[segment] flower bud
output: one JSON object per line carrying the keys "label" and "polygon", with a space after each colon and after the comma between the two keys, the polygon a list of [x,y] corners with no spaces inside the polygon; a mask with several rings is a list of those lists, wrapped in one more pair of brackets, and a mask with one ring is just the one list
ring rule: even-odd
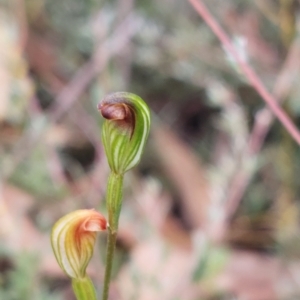
{"label": "flower bud", "polygon": [[122,174],[135,166],[139,163],[150,129],[150,112],[146,103],[139,96],[129,93],[123,92],[119,92],[108,95],[102,100],[98,106],[98,108],[104,118],[106,119],[102,128],[102,139],[109,165],[112,171],[117,174]]}
{"label": "flower bud", "polygon": [[86,277],[86,268],[92,256],[96,237],[96,232],[104,230],[107,228],[107,223],[105,218],[101,214],[94,210],[77,210],[66,215],[56,222],[56,223],[53,227],[51,235],[51,242],[54,253],[58,263],[67,275],[73,278],[80,279]]}

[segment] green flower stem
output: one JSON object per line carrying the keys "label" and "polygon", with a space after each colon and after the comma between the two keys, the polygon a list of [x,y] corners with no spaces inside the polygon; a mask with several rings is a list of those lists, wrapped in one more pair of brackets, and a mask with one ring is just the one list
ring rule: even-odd
{"label": "green flower stem", "polygon": [[106,263],[105,272],[104,283],[103,287],[102,300],[106,300],[108,299],[111,276],[113,261],[115,247],[117,235],[117,231],[113,232],[109,229],[108,232],[107,250],[106,255]]}
{"label": "green flower stem", "polygon": [[109,225],[108,230],[108,236],[106,258],[106,262],[104,282],[103,289],[102,300],[107,300],[108,298],[112,267],[118,228],[118,224],[120,212],[122,204],[123,175],[124,174],[116,174],[112,172],[109,177],[108,182],[106,199],[107,203],[108,217],[108,221]]}
{"label": "green flower stem", "polygon": [[95,289],[91,280],[87,275],[86,277],[81,279],[77,279],[73,278],[72,280],[72,284],[73,290],[76,296],[77,300],[97,300]]}
{"label": "green flower stem", "polygon": [[108,180],[107,189],[106,199],[108,214],[108,220],[110,231],[113,232],[118,230],[118,224],[120,212],[122,204],[123,179],[124,175],[122,174],[118,174],[111,172],[111,173]]}

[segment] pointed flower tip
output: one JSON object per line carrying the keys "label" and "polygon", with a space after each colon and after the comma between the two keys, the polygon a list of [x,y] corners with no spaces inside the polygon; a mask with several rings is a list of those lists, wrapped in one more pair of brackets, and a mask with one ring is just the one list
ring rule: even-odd
{"label": "pointed flower tip", "polygon": [[53,227],[51,235],[51,242],[54,253],[58,263],[65,273],[70,277],[80,279],[78,278],[85,278],[86,268],[92,256],[97,231],[102,231],[107,229],[107,222],[104,216],[103,216],[98,212],[94,210],[78,210],[66,215],[56,222],[56,223]]}
{"label": "pointed flower tip", "polygon": [[146,103],[138,96],[134,94],[123,92],[118,92],[107,96],[99,103],[98,108],[105,120],[102,130],[102,139],[110,167],[114,173],[123,173],[135,166],[139,162],[150,130],[150,111]]}

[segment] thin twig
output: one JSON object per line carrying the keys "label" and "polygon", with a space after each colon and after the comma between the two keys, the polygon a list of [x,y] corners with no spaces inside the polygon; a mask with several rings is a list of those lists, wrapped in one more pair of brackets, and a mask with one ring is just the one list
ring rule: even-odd
{"label": "thin twig", "polygon": [[[242,158],[242,165],[239,170],[235,175],[232,181],[227,199],[226,214],[228,219],[233,215],[237,208],[253,175],[253,170],[245,169],[245,164],[253,159],[257,156],[263,145],[266,136],[274,120],[274,116],[269,109],[266,107],[256,114],[255,122]],[[286,99],[299,73],[300,65],[300,41],[298,38],[290,48],[287,58],[278,77],[274,86],[274,95],[282,102]]]}
{"label": "thin twig", "polygon": [[234,58],[248,80],[252,85],[257,92],[262,98],[266,103],[270,109],[286,129],[296,142],[300,145],[300,133],[295,125],[282,108],[278,105],[278,101],[268,92],[264,85],[247,61],[243,59],[235,48],[231,41],[229,37],[221,27],[216,20],[207,9],[202,0],[188,0],[214,33],[218,37],[225,49],[227,49]]}

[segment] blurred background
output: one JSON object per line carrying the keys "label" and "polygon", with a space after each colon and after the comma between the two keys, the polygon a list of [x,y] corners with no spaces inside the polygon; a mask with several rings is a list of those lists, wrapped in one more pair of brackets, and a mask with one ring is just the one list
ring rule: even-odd
{"label": "blurred background", "polygon": [[[152,109],[152,126],[150,138],[140,165],[126,175],[124,195],[111,295],[111,299],[138,300],[276,300],[300,299],[300,271],[299,198],[300,154],[299,147],[266,107],[264,102],[241,71],[235,60],[222,45],[188,1],[178,0],[116,0],[112,1],[80,0],[0,0],[0,300],[75,300],[69,280],[58,267],[50,246],[49,233],[54,223],[65,214],[80,208],[96,208],[105,213],[105,189],[109,170],[101,143],[101,118],[96,107],[103,96],[113,91],[129,91],[140,95]],[[229,36],[243,60],[254,68],[264,84],[280,101],[292,120],[300,127],[300,81],[299,0],[204,0],[205,4]],[[105,234],[100,234],[89,272],[100,294],[104,271]]]}

